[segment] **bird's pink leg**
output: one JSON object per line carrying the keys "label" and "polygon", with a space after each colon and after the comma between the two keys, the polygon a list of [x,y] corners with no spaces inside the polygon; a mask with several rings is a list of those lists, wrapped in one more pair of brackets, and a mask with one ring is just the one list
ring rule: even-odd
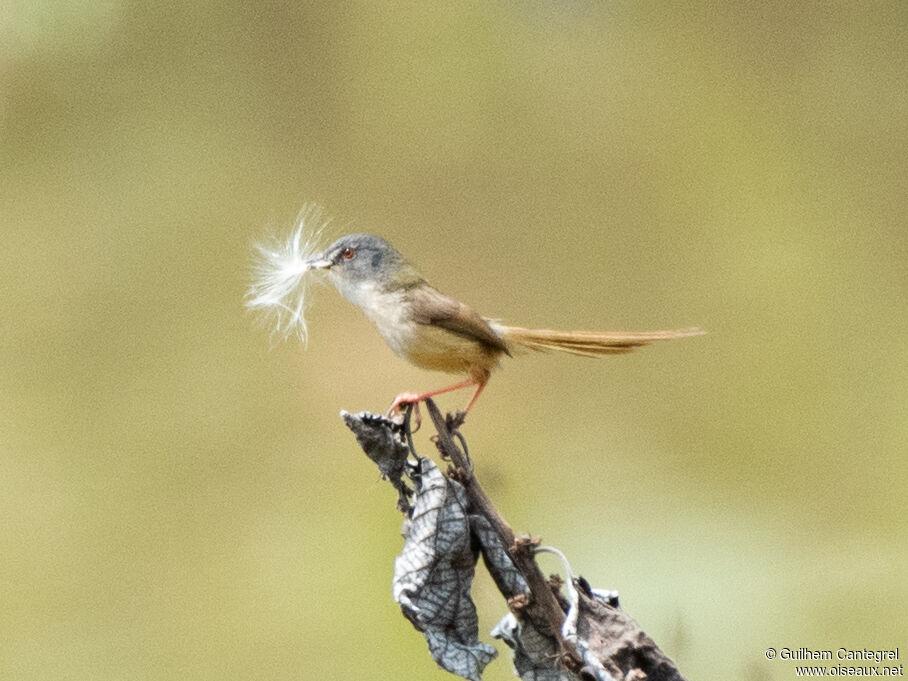
{"label": "bird's pink leg", "polygon": [[474,379],[470,378],[456,384],[435,390],[422,393],[405,392],[398,395],[393,402],[389,411],[392,414],[399,413],[401,405],[409,404],[411,403],[415,405],[429,397],[448,392],[472,386],[479,385],[478,389],[471,400],[467,408],[467,412],[472,407],[485,385],[485,382],[479,384]]}
{"label": "bird's pink leg", "polygon": [[483,381],[485,382],[479,383],[476,391],[467,406],[464,412],[468,413],[478,399],[480,395],[483,391],[485,387],[487,382]]}

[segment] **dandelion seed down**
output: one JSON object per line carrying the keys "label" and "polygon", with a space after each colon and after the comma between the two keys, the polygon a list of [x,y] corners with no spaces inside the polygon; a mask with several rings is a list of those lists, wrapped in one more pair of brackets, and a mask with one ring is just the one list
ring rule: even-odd
{"label": "dandelion seed down", "polygon": [[246,307],[261,314],[272,326],[272,332],[285,338],[295,334],[305,343],[309,335],[305,315],[309,302],[309,289],[312,279],[305,276],[308,270],[306,262],[320,251],[319,243],[322,232],[329,222],[324,216],[321,208],[313,204],[306,204],[298,215],[293,231],[283,239],[274,237],[254,245],[254,260],[252,266],[252,282],[245,298]]}

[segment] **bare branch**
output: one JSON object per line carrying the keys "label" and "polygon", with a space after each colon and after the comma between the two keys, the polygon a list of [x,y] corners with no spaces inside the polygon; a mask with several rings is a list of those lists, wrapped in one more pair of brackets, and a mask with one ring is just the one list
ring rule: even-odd
{"label": "bare branch", "polygon": [[[437,432],[436,445],[443,459],[452,462],[446,475],[440,478],[434,465],[404,444],[412,440],[408,427],[369,413],[341,414],[362,448],[399,492],[398,508],[407,514],[404,549],[395,566],[395,596],[410,621],[425,634],[434,658],[441,666],[468,679],[478,679],[491,656],[478,640],[475,613],[469,593],[475,560],[480,552],[511,612],[491,632],[514,649],[514,665],[523,681],[685,681],[674,664],[618,605],[616,593],[593,590],[582,577],[575,577],[566,564],[566,582],[554,576],[547,581],[534,560],[540,540],[527,536],[517,537],[476,480],[463,436],[458,430],[464,421],[462,415],[444,417],[430,398],[425,403]],[[410,489],[402,482],[405,475],[414,483],[414,505],[409,504]],[[416,456],[416,464],[407,462],[408,456]],[[563,584],[567,597],[559,592]]]}

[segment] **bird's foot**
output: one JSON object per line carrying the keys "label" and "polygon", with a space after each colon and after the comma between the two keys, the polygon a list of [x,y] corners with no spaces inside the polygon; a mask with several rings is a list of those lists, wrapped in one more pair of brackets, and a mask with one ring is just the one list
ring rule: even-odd
{"label": "bird's foot", "polygon": [[403,392],[396,396],[389,410],[390,414],[400,413],[402,410],[401,406],[405,406],[408,404],[416,404],[424,398],[424,395],[413,392]]}
{"label": "bird's foot", "polygon": [[405,392],[397,395],[387,413],[391,417],[402,415],[411,404],[416,426],[414,432],[419,430],[421,426],[421,415],[419,407],[419,403],[425,396],[418,393],[410,392]]}

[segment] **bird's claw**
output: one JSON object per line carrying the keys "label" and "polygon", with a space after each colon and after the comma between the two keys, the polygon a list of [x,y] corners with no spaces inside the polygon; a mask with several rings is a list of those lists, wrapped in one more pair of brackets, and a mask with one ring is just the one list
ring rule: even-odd
{"label": "bird's claw", "polygon": [[407,406],[412,406],[416,426],[411,432],[415,432],[420,429],[422,421],[419,406],[422,396],[417,393],[409,392],[398,394],[388,411],[388,416],[392,418],[405,414]]}

